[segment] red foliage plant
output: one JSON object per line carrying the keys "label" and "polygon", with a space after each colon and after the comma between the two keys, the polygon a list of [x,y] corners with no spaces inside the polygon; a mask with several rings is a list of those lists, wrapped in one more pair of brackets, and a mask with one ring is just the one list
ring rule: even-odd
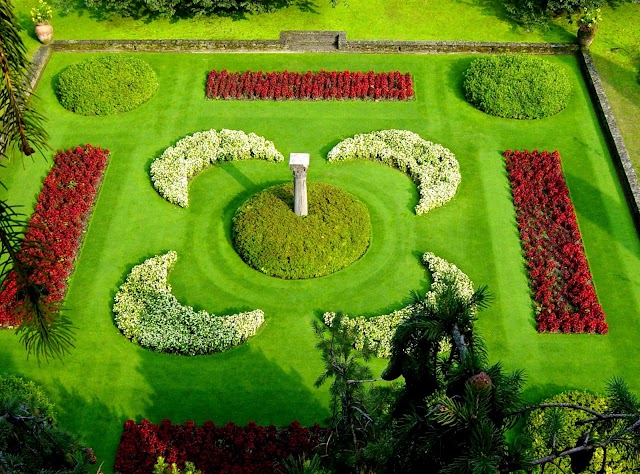
{"label": "red foliage plant", "polygon": [[507,150],[504,154],[511,187],[521,241],[526,260],[534,299],[537,305],[536,317],[538,332],[589,333],[607,334],[608,328],[604,313],[598,301],[584,249],[574,209],[562,171],[559,152],[519,151]]}
{"label": "red foliage plant", "polygon": [[271,100],[393,100],[401,101],[414,99],[412,76],[408,73],[403,74],[397,71],[377,73],[373,72],[329,71],[322,70],[318,72],[309,71],[305,73],[284,71],[280,72],[247,71],[243,72],[232,72],[211,70],[208,76],[206,87],[206,97],[210,99]]}
{"label": "red foliage plant", "polygon": [[[34,259],[32,281],[41,287],[47,302],[61,302],[66,294],[67,282],[73,268],[103,175],[108,162],[109,151],[89,145],[72,149],[58,151],[54,158],[54,165],[45,179],[33,213],[24,235],[22,257],[25,263],[29,263],[30,257]],[[0,326],[14,326],[20,323],[18,286],[15,271],[10,271],[0,291]]]}
{"label": "red foliage plant", "polygon": [[291,455],[295,458],[303,456],[310,457],[323,438],[325,430],[316,425],[310,428],[305,428],[295,421],[286,428],[278,428],[272,425],[266,427],[250,423],[245,428],[229,423],[223,426],[217,426],[211,421],[205,422],[203,426],[197,426],[189,420],[182,425],[175,425],[165,419],[159,426],[144,419],[138,425],[132,420],[126,421],[116,458],[115,471],[121,474],[147,474],[151,472],[159,456],[164,457],[166,462],[175,463],[182,469],[186,461],[192,461],[198,469],[207,474],[219,473],[258,474],[276,473],[281,465],[281,461]]}

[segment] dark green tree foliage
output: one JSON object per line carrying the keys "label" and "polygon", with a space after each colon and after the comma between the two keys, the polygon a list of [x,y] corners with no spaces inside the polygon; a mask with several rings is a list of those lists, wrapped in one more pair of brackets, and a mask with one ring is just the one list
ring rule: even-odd
{"label": "dark green tree foliage", "polygon": [[[382,378],[388,380],[404,377],[405,387],[390,390],[366,389],[363,382],[372,382],[369,371],[361,364],[368,359],[368,350],[361,357],[353,350],[354,336],[338,322],[330,329],[316,326],[326,370],[318,380],[318,386],[329,378],[335,379],[331,389],[333,418],[331,431],[324,449],[324,465],[334,472],[485,474],[516,472],[612,472],[638,472],[640,468],[640,403],[621,380],[615,378],[609,385],[607,397],[562,395],[539,405],[522,406],[520,396],[524,379],[521,371],[506,374],[499,364],[489,365],[482,341],[474,331],[475,313],[489,302],[484,287],[470,297],[462,296],[451,281],[447,281],[438,291],[435,301],[417,301],[413,316],[398,327],[393,340],[392,356]],[[528,427],[518,437],[507,436],[508,431],[527,418],[532,413]]]}
{"label": "dark green tree foliage", "polygon": [[[393,472],[494,473],[517,461],[505,441],[505,432],[513,426],[514,420],[508,414],[519,407],[519,397],[523,379],[521,371],[506,375],[499,364],[489,365],[483,345],[474,331],[475,312],[485,306],[488,300],[485,288],[480,288],[469,299],[459,294],[452,282],[448,282],[433,303],[425,302],[419,304],[413,316],[399,327],[394,337],[392,356],[382,378],[389,380],[404,376],[406,386],[399,391],[381,438],[369,451],[378,459],[380,472]],[[440,349],[443,343],[451,347],[449,353],[442,353]]]}
{"label": "dark green tree foliage", "polygon": [[[9,271],[15,271],[18,297],[22,300],[19,310],[23,322],[17,331],[29,354],[35,354],[37,358],[60,357],[72,347],[72,330],[68,319],[59,313],[59,308],[46,303],[46,296],[38,285],[30,280],[38,259],[26,259],[24,251],[27,247],[41,247],[41,258],[46,258],[47,249],[37,242],[22,242],[23,231],[28,224],[16,209],[4,201],[0,201],[0,281],[4,280]],[[43,118],[34,108],[30,86],[28,80],[30,64],[25,55],[25,47],[19,35],[19,28],[9,0],[0,0],[0,99],[0,160],[15,155],[32,155],[36,149],[43,151],[49,148],[46,143],[48,137],[42,126]]]}
{"label": "dark green tree foliage", "polygon": [[88,464],[96,461],[92,451],[79,445],[73,436],[57,428],[54,419],[52,405],[42,391],[33,383],[11,376],[0,376],[0,474],[39,474],[43,473],[72,474],[88,472]]}
{"label": "dark green tree foliage", "polygon": [[132,17],[136,18],[145,17],[190,17],[206,15],[224,15],[241,16],[247,13],[262,13],[269,12],[299,3],[305,3],[298,0],[79,0],[60,0],[59,3],[66,9],[74,9],[79,5],[91,11],[100,16],[116,15],[124,17]]}
{"label": "dark green tree foliage", "polygon": [[566,17],[569,22],[573,22],[573,15],[580,12],[585,8],[600,8],[606,3],[614,7],[619,4],[631,2],[635,0],[504,0],[503,4],[505,9],[511,18],[528,29],[536,27],[547,27],[550,20],[555,17],[562,16]]}
{"label": "dark green tree foliage", "polygon": [[314,328],[319,340],[317,347],[321,352],[326,371],[315,382],[317,388],[332,378],[333,380],[330,390],[332,416],[329,422],[329,432],[325,443],[318,448],[318,452],[332,472],[346,473],[351,472],[361,472],[366,469],[367,461],[364,456],[364,450],[370,440],[375,436],[376,428],[374,417],[376,410],[371,407],[376,405],[376,397],[371,395],[365,386],[365,382],[373,382],[370,369],[364,363],[370,359],[372,353],[366,348],[362,351],[355,350],[353,337],[341,323],[341,315],[337,315],[330,328],[320,323],[315,323]]}

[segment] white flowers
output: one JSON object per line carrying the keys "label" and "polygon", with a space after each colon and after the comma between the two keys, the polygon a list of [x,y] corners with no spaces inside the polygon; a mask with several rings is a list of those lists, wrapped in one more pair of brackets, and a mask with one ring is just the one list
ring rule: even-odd
{"label": "white flowers", "polygon": [[188,181],[199,172],[218,162],[257,159],[275,162],[284,161],[283,155],[277,151],[273,143],[258,135],[237,130],[222,130],[218,131],[213,130],[198,132],[177,142],[175,146],[167,148],[160,157],[152,163],[150,171],[151,179],[155,188],[162,197],[172,203],[185,208],[188,204]]}
{"label": "white flowers", "polygon": [[224,351],[243,342],[256,333],[264,321],[264,312],[258,310],[227,316],[218,316],[202,311],[196,312],[192,307],[182,305],[173,295],[167,280],[169,270],[177,259],[176,251],[170,251],[166,254],[150,258],[133,268],[116,295],[113,309],[116,324],[124,336],[144,347],[157,351],[193,355]]}
{"label": "white flowers", "polygon": [[[350,331],[355,339],[355,348],[361,350],[367,345],[377,357],[391,357],[391,341],[397,327],[411,316],[414,308],[413,304],[409,306],[385,315],[366,318],[362,316],[355,317],[343,316],[341,321]],[[438,294],[443,290],[446,281],[452,281],[455,289],[460,295],[470,299],[474,292],[473,284],[467,275],[462,272],[457,266],[427,251],[423,256],[422,260],[432,273],[432,282],[431,289],[425,296],[426,301],[434,304]],[[336,316],[336,312],[326,312],[323,316],[324,323],[330,326]]]}
{"label": "white flowers", "polygon": [[345,140],[337,145],[328,153],[328,162],[343,160],[364,159],[378,161],[408,174],[417,185],[420,199],[415,209],[417,215],[425,214],[431,210],[444,205],[454,197],[461,179],[459,164],[452,152],[441,145],[424,140],[418,135],[412,132],[404,130],[384,130],[363,134],[359,134]]}

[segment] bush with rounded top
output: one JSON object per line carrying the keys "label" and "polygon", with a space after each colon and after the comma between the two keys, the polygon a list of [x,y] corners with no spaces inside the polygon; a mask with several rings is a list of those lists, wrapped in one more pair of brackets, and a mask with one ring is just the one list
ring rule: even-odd
{"label": "bush with rounded top", "polygon": [[567,106],[571,91],[571,85],[567,76],[561,67],[541,58],[522,55],[500,55],[482,57],[473,61],[465,75],[464,90],[467,101],[479,109],[491,115],[508,118],[523,119],[539,119],[559,113]]}
{"label": "bush with rounded top", "polygon": [[156,92],[158,88],[158,80],[155,72],[148,63],[138,58],[123,56],[105,56],[73,64],[63,70],[59,77],[57,85],[57,95],[62,106],[71,111],[83,115],[108,115],[126,112],[136,108],[151,98]]}
{"label": "bush with rounded top", "polygon": [[289,184],[265,189],[248,200],[237,210],[233,223],[233,239],[236,250],[247,264],[268,275],[286,279],[305,279],[331,274],[358,260],[367,250],[370,238],[370,223],[368,210],[357,198],[336,187],[322,183],[308,183],[308,216],[297,216],[293,210],[293,186]]}
{"label": "bush with rounded top", "polygon": [[0,375],[0,401],[5,403],[12,399],[18,400],[29,412],[32,416],[39,416],[54,421],[54,406],[42,389],[33,382],[13,375]]}
{"label": "bush with rounded top", "polygon": [[[532,411],[524,428],[525,432],[532,441],[531,449],[529,455],[534,459],[542,457],[551,453],[554,441],[558,451],[574,447],[582,436],[588,434],[592,424],[577,425],[577,421],[593,417],[590,413],[581,410],[571,409],[562,409],[561,426],[555,438],[549,428],[556,416],[553,408],[545,408]],[[603,413],[608,407],[607,398],[602,395],[580,391],[567,391],[543,401],[544,404],[570,404],[579,405]],[[608,445],[607,450],[607,460],[605,464],[605,472],[609,474],[619,474],[637,471],[638,465],[630,456],[624,456],[615,445]],[[536,473],[557,474],[572,472],[569,455],[558,459],[553,463],[544,464],[544,472],[539,465],[532,471]],[[602,448],[596,448],[593,454],[593,458],[585,472],[594,474],[600,472],[604,453]],[[598,429],[590,433],[590,437],[599,437]]]}

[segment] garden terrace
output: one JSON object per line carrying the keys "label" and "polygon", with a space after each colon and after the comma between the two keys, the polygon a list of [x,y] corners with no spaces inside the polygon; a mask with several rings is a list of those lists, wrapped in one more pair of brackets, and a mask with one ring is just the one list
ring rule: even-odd
{"label": "garden terrace", "polygon": [[[125,420],[147,418],[156,424],[169,417],[173,423],[214,421],[219,427],[227,422],[289,425],[293,419],[308,427],[328,416],[328,392],[312,386],[323,369],[310,323],[328,310],[367,316],[389,314],[408,305],[411,290],[423,294],[430,289],[430,277],[419,258],[427,251],[456,265],[477,285],[488,284],[494,303],[479,315],[478,326],[493,360],[502,360],[507,370],[524,368],[527,375],[526,397],[535,401],[569,388],[601,390],[611,373],[624,377],[635,392],[640,391],[640,379],[629,360],[640,357],[640,350],[630,329],[640,326],[640,289],[636,271],[640,266],[640,241],[576,56],[564,55],[546,57],[565,70],[574,90],[565,110],[544,120],[520,121],[489,116],[466,103],[462,88],[463,75],[476,55],[240,54],[136,53],[153,67],[160,85],[156,95],[137,109],[116,116],[86,117],[70,113],[59,104],[52,86],[54,77],[67,66],[98,54],[53,52],[36,93],[49,118],[48,129],[54,150],[86,142],[110,150],[109,165],[64,302],[77,329],[76,349],[63,361],[39,367],[35,360],[25,361],[24,349],[12,332],[0,332],[0,362],[6,372],[17,373],[41,383],[58,407],[60,425],[79,434],[111,471]],[[189,185],[189,207],[182,208],[165,201],[153,188],[149,174],[151,163],[185,136],[209,129],[239,130],[265,137],[284,155],[305,150],[312,156],[307,180],[329,183],[351,193],[369,208],[372,230],[370,248],[361,259],[335,274],[311,280],[284,281],[259,273],[243,263],[231,244],[231,219],[242,202],[264,188],[292,181],[287,164],[256,161],[226,162],[202,171]],[[610,326],[608,335],[538,334],[526,270],[502,153],[509,149],[559,150],[597,294]],[[135,264],[174,249],[180,256],[168,278],[176,298],[185,305],[214,314],[234,314],[259,307],[266,319],[260,331],[244,344],[223,353],[191,357],[156,353],[129,342],[115,326],[111,310],[115,293]],[[382,102],[208,101],[202,88],[208,72],[215,68],[231,71],[262,70],[369,70],[373,64],[378,71],[408,71],[414,79],[415,100]],[[395,168],[364,160],[328,164],[326,155],[339,142],[359,134],[388,129],[408,130],[449,149],[459,161],[461,180],[454,199],[422,216],[414,214],[420,196],[413,179]],[[9,190],[2,195],[31,211],[51,163],[38,160],[24,167],[14,162],[0,173]],[[384,361],[373,360],[374,372],[384,367]]]}

